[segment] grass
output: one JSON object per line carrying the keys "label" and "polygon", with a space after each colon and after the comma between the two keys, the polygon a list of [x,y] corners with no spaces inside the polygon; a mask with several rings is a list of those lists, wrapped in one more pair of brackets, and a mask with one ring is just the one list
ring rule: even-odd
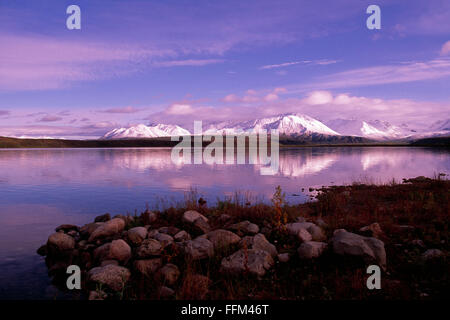
{"label": "grass", "polygon": [[[248,194],[236,194],[212,207],[197,204],[198,195],[194,191],[186,196],[185,204],[177,207],[170,207],[158,212],[159,220],[151,227],[174,226],[182,229],[181,216],[187,210],[197,210],[209,218],[213,228],[223,227],[222,215],[229,215],[232,222],[248,220],[266,229],[266,238],[276,245],[279,253],[291,253],[291,260],[287,263],[278,263],[260,280],[247,275],[229,277],[219,273],[221,259],[234,252],[238,247],[225,248],[210,260],[199,262],[186,261],[182,253],[176,250],[169,250],[163,254],[163,260],[178,265],[183,275],[175,287],[177,299],[382,299],[412,299],[445,298],[450,284],[448,257],[425,264],[420,257],[425,249],[412,245],[413,240],[421,239],[426,247],[449,251],[450,232],[449,205],[450,181],[439,175],[431,179],[422,177],[379,185],[358,182],[351,185],[326,187],[318,190],[315,201],[297,205],[285,204],[281,188],[277,188],[271,205],[260,202],[252,203]],[[365,283],[367,276],[364,265],[351,259],[338,258],[329,251],[315,261],[303,261],[297,258],[296,250],[299,243],[290,237],[282,227],[285,222],[292,222],[297,217],[302,217],[309,221],[317,222],[319,218],[327,225],[325,231],[329,240],[334,230],[342,228],[355,233],[362,227],[375,222],[379,223],[383,231],[381,238],[385,244],[388,267],[382,278],[382,290],[367,290]],[[158,299],[157,291],[148,289],[157,287],[152,279],[134,279],[122,295],[126,299]],[[207,291],[204,283],[194,281],[197,274],[208,276],[211,282]],[[140,225],[140,216],[135,216],[132,226]]]}

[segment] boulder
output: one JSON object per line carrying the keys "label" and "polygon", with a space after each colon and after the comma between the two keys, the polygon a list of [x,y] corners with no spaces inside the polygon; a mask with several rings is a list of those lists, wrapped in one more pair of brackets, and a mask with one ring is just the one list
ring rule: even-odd
{"label": "boulder", "polygon": [[377,223],[373,223],[369,225],[361,228],[359,230],[363,235],[371,237],[379,238],[383,233],[383,232],[379,224]]}
{"label": "boulder", "polygon": [[99,283],[105,285],[111,289],[117,291],[121,291],[125,285],[128,281],[131,275],[130,271],[124,267],[112,265],[107,265],[103,267],[96,267],[92,269],[88,272],[88,278],[90,282],[94,282]]}
{"label": "boulder", "polygon": [[248,235],[253,235],[258,233],[259,232],[259,228],[258,225],[254,224],[247,220],[232,225],[228,228],[230,229],[238,232],[238,234],[240,233]]}
{"label": "boulder", "polygon": [[349,232],[343,229],[339,229],[335,231],[331,241],[334,253],[341,255],[360,257],[367,263],[376,263],[384,269],[386,265],[386,254],[384,244],[381,240],[371,237],[366,237]]}
{"label": "boulder", "polygon": [[95,223],[91,223],[87,224],[80,228],[79,232],[83,238],[89,238],[90,235],[98,228],[105,223],[101,222],[97,222]]}
{"label": "boulder", "polygon": [[118,266],[119,264],[117,260],[105,260],[101,262],[100,266],[102,267],[108,265],[113,265]]}
{"label": "boulder", "polygon": [[134,268],[142,275],[148,277],[152,277],[156,272],[162,265],[162,259],[160,258],[152,258],[154,259],[136,260],[134,263]]}
{"label": "boulder", "polygon": [[173,236],[179,232],[181,230],[173,226],[168,226],[166,227],[162,227],[157,230],[161,233],[167,234],[171,236]]}
{"label": "boulder", "polygon": [[325,250],[327,246],[327,243],[322,242],[310,241],[306,241],[301,244],[297,250],[299,255],[300,259],[309,259],[318,258]]}
{"label": "boulder", "polygon": [[106,222],[110,220],[111,220],[110,214],[108,213],[101,215],[96,217],[94,220],[94,222]]}
{"label": "boulder", "polygon": [[444,254],[441,250],[437,249],[428,249],[421,255],[422,259],[426,261],[440,258],[444,256]]}
{"label": "boulder", "polygon": [[290,258],[289,253],[281,253],[283,254],[278,254],[278,260],[283,263],[289,262]]}
{"label": "boulder", "polygon": [[67,251],[72,250],[75,248],[75,242],[74,238],[64,233],[60,232],[56,232],[49,236],[47,243],[47,247],[48,251],[53,252],[59,252],[59,253]]}
{"label": "boulder", "polygon": [[62,231],[66,233],[70,231],[79,231],[79,227],[75,225],[69,224],[63,224],[54,229],[57,232]]}
{"label": "boulder", "polygon": [[266,271],[270,269],[274,265],[274,261],[271,256],[267,251],[254,249],[246,250],[242,249],[223,259],[221,263],[221,272],[227,274],[236,275],[248,272],[259,277],[265,276]]}
{"label": "boulder", "polygon": [[141,214],[141,219],[144,225],[149,225],[153,223],[157,220],[157,215],[154,213],[148,210],[145,211],[145,212]]}
{"label": "boulder", "polygon": [[[292,235],[296,236],[302,241],[311,241],[309,240],[318,241],[322,241],[326,240],[326,237],[322,229],[313,223],[309,222],[295,222],[297,223],[292,223],[288,224],[285,226],[288,232]],[[305,230],[311,235],[311,239],[308,240],[309,236],[304,232],[300,230]]]}
{"label": "boulder", "polygon": [[172,289],[166,286],[162,286],[159,290],[158,295],[160,299],[169,299],[174,297],[175,295],[175,291]]}
{"label": "boulder", "polygon": [[158,256],[160,255],[162,250],[162,246],[160,242],[154,239],[145,239],[142,243],[138,248],[136,252],[137,256],[140,258],[146,258],[154,256]]}
{"label": "boulder", "polygon": [[187,241],[185,247],[184,246],[185,253],[189,259],[194,260],[200,260],[209,258],[213,256],[214,252],[214,246],[212,242],[205,238],[199,237],[192,240]]}
{"label": "boulder", "polygon": [[204,219],[200,218],[199,218],[194,221],[192,229],[193,229],[194,233],[200,234],[204,234],[209,232],[211,229],[208,223]]}
{"label": "boulder", "polygon": [[243,248],[244,246],[248,249],[254,249],[263,250],[267,252],[274,258],[276,257],[278,253],[276,247],[268,241],[264,235],[260,233],[253,236],[247,236],[242,239],[240,243],[240,247]]}
{"label": "boulder", "polygon": [[114,219],[108,221],[96,228],[89,237],[89,242],[92,242],[98,239],[100,239],[115,235],[121,232],[122,232],[125,227],[125,223],[122,219],[118,218],[114,218]]}
{"label": "boulder", "polygon": [[182,297],[182,299],[197,300],[204,300],[209,292],[209,288],[211,284],[211,280],[206,276],[198,274],[192,274],[194,275],[189,274],[189,275],[185,277],[182,286],[181,290],[182,294],[186,293],[190,296],[186,297]]}
{"label": "boulder", "polygon": [[208,222],[208,219],[204,216],[196,211],[192,210],[191,210],[184,212],[182,219],[183,222],[186,223],[192,224],[198,219],[200,218],[205,221],[203,222]]}
{"label": "boulder", "polygon": [[104,291],[98,290],[94,291],[90,291],[89,293],[88,300],[103,300],[107,298],[107,294]]}
{"label": "boulder", "polygon": [[116,260],[125,264],[131,257],[131,247],[123,240],[122,239],[118,239],[111,242],[109,256],[108,258],[111,259]]}
{"label": "boulder", "polygon": [[147,229],[143,227],[137,227],[129,229],[127,235],[130,242],[135,245],[140,245],[142,242],[147,236]]}
{"label": "boulder", "polygon": [[186,231],[182,230],[183,231],[180,231],[176,234],[174,236],[174,240],[178,242],[187,241],[187,240],[191,240],[191,236]]}
{"label": "boulder", "polygon": [[170,286],[175,284],[180,276],[180,272],[177,266],[169,263],[162,267],[158,272],[158,277],[161,283],[165,284]]}
{"label": "boulder", "polygon": [[153,237],[158,241],[159,241],[163,249],[164,248],[165,248],[172,245],[174,242],[174,241],[173,237],[167,234],[162,233],[158,233]]}
{"label": "boulder", "polygon": [[241,240],[241,238],[232,232],[227,230],[219,229],[217,229],[206,234],[207,239],[210,240],[213,244],[215,250],[221,249],[237,243]]}

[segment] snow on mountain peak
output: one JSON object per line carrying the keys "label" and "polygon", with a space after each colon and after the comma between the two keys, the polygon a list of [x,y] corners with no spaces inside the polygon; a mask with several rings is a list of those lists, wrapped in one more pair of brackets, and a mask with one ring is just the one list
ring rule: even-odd
{"label": "snow on mountain peak", "polygon": [[140,124],[126,128],[117,128],[110,131],[105,134],[101,139],[116,139],[139,138],[151,138],[160,137],[181,136],[190,135],[190,132],[176,125],[155,124],[148,126],[143,124]]}

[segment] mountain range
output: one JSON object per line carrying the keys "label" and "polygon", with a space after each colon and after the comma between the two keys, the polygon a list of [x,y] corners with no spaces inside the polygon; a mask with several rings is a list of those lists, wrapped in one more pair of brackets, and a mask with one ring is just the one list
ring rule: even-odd
{"label": "mountain range", "polygon": [[[265,129],[267,133],[275,129],[279,131],[280,136],[288,137],[292,138],[319,137],[323,140],[326,137],[359,137],[378,141],[401,140],[405,139],[411,140],[428,137],[437,137],[450,135],[450,119],[438,121],[429,126],[428,130],[419,130],[410,128],[408,124],[394,125],[386,121],[376,120],[336,119],[323,122],[309,116],[301,114],[284,114],[276,116],[244,121],[234,121],[218,122],[207,124],[203,134],[213,135],[216,134],[235,135],[244,132],[260,132]],[[157,124],[148,125],[140,124],[139,125],[115,129],[108,132],[101,138],[106,140],[119,139],[154,138],[159,137],[182,136],[191,135],[191,132],[177,125]]]}

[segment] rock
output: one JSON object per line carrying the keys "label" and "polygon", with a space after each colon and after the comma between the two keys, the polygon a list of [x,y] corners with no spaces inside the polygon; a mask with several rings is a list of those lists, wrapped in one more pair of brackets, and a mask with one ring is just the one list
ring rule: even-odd
{"label": "rock", "polygon": [[70,231],[79,231],[79,227],[75,225],[69,224],[63,224],[54,229],[57,232],[62,231],[66,233]]}
{"label": "rock", "polygon": [[53,252],[60,253],[66,251],[73,250],[75,247],[75,239],[70,236],[61,232],[57,232],[49,236],[47,243],[47,247],[49,251],[49,252]]}
{"label": "rock", "polygon": [[254,249],[263,250],[269,253],[273,258],[277,256],[278,252],[275,246],[269,242],[263,234],[258,234],[254,236],[247,236],[242,239],[240,243],[240,247],[243,248],[244,246],[248,249]]}
{"label": "rock", "polygon": [[234,230],[240,232],[244,234],[253,235],[258,233],[259,232],[259,228],[258,225],[254,224],[247,220],[231,225],[229,228],[229,229]]}
{"label": "rock", "polygon": [[107,265],[113,265],[118,266],[119,264],[120,263],[116,260],[106,260],[102,261],[100,266],[103,267]]}
{"label": "rock", "polygon": [[231,245],[239,243],[239,241],[242,239],[231,231],[221,229],[217,229],[206,234],[207,239],[211,241],[213,244],[215,250],[228,247]]}
{"label": "rock", "polygon": [[88,300],[103,300],[107,298],[107,294],[104,291],[98,290],[94,291],[90,291],[89,294]]}
{"label": "rock", "polygon": [[87,224],[80,228],[80,233],[83,238],[87,238],[98,228],[105,223],[102,222],[98,222],[96,223],[91,223]]}
{"label": "rock", "polygon": [[298,223],[302,223],[307,221],[306,220],[304,217],[299,217],[301,216],[297,217],[296,217],[295,221]]}
{"label": "rock", "polygon": [[155,238],[156,235],[159,234],[159,231],[155,229],[151,229],[153,230],[149,230],[148,233],[147,237],[150,238]]}
{"label": "rock", "polygon": [[146,228],[142,227],[137,227],[129,229],[127,235],[129,240],[135,245],[140,245],[145,238],[146,238],[148,233]]}
{"label": "rock", "polygon": [[106,222],[112,219],[111,218],[111,217],[109,213],[107,213],[96,217],[94,221],[95,222]]}
{"label": "rock", "polygon": [[167,234],[162,233],[158,233],[153,237],[158,241],[159,241],[163,249],[167,247],[172,245],[174,242],[174,241],[173,237]]}
{"label": "rock", "polygon": [[164,284],[169,286],[174,285],[177,281],[180,275],[180,272],[177,266],[169,263],[164,266],[159,270],[158,275],[159,280]]}
{"label": "rock", "polygon": [[319,219],[316,219],[316,225],[317,225],[322,228],[327,228],[328,226],[326,222],[321,218],[317,218]]}
{"label": "rock", "polygon": [[346,255],[360,257],[366,262],[371,263],[375,262],[384,269],[386,265],[386,256],[384,244],[381,240],[371,237],[366,237],[349,232],[343,229],[334,230],[334,234],[331,240],[334,253],[341,255]]}
{"label": "rock", "polygon": [[125,223],[122,219],[118,218],[114,218],[114,219],[108,221],[101,225],[93,231],[89,238],[89,242],[92,242],[98,239],[101,239],[107,237],[112,236],[121,232],[122,232],[125,227]]}
{"label": "rock", "polygon": [[[295,222],[297,223],[292,223],[285,225],[286,228],[288,232],[292,235],[298,236],[301,241],[308,241],[312,240],[317,241],[322,241],[326,239],[326,237],[322,229],[313,223],[309,222]],[[308,240],[309,236],[305,233],[301,234],[300,233],[302,229],[306,230],[311,236],[311,239]]]}
{"label": "rock", "polygon": [[301,244],[297,251],[299,255],[300,259],[309,259],[318,258],[325,250],[327,246],[327,243],[322,242],[310,241],[306,241]]}
{"label": "rock", "polygon": [[158,241],[154,239],[145,239],[142,243],[138,248],[136,252],[136,253],[139,258],[147,258],[152,256],[156,256],[160,255],[162,250],[162,246],[159,241]]}
{"label": "rock", "polygon": [[441,250],[437,249],[428,249],[421,255],[422,259],[426,261],[440,258],[444,256],[444,254]]}
{"label": "rock", "polygon": [[156,272],[162,265],[162,259],[160,258],[152,258],[154,259],[136,260],[134,263],[134,267],[138,272],[144,276],[149,277],[153,276]]}
{"label": "rock", "polygon": [[141,214],[141,219],[144,225],[149,225],[153,223],[157,220],[157,215],[154,213],[148,210],[145,211],[145,212]]}
{"label": "rock", "polygon": [[110,249],[110,251],[108,257],[110,259],[116,260],[125,264],[127,263],[127,262],[131,257],[131,248],[124,240],[120,239],[111,242]]}
{"label": "rock", "polygon": [[416,239],[411,241],[411,245],[419,247],[425,249],[423,248],[427,248],[426,247],[424,243],[421,239]]}
{"label": "rock", "polygon": [[205,238],[200,237],[196,238],[197,239],[187,241],[186,244],[185,248],[185,252],[188,258],[192,260],[197,260],[206,259],[212,257],[214,254],[214,246],[212,242]]}
{"label": "rock", "polygon": [[187,240],[191,240],[191,236],[186,231],[182,230],[183,231],[180,231],[176,234],[174,236],[174,240],[178,242],[187,241]]}
{"label": "rock", "polygon": [[167,226],[169,227],[162,227],[157,230],[161,233],[167,234],[171,236],[173,236],[179,232],[181,230],[177,228],[172,226]]}
{"label": "rock", "polygon": [[197,274],[192,274],[194,275],[189,275],[185,277],[181,290],[182,292],[187,293],[190,297],[182,297],[182,299],[197,300],[204,300],[207,295],[209,291],[209,288],[211,284],[211,280],[207,277],[203,275]]}
{"label": "rock", "polygon": [[203,234],[208,233],[211,229],[208,223],[204,219],[200,218],[199,218],[195,220],[193,224],[193,229],[195,233],[199,234]]}
{"label": "rock", "polygon": [[130,271],[125,267],[110,265],[102,267],[96,267],[90,270],[88,274],[89,281],[103,284],[116,291],[121,291],[125,285],[128,281],[131,275]]}
{"label": "rock", "polygon": [[223,259],[221,263],[221,272],[228,274],[236,275],[241,274],[245,272],[261,277],[265,275],[266,271],[270,269],[274,265],[274,261],[271,256],[267,251],[254,249],[246,250],[242,249]]}
{"label": "rock", "polygon": [[46,256],[48,253],[47,245],[43,245],[37,249],[37,253],[42,256]]}
{"label": "rock", "polygon": [[222,224],[224,224],[230,221],[233,218],[230,215],[226,214],[222,214],[218,217],[217,221]]}
{"label": "rock", "polygon": [[200,218],[205,221],[203,222],[208,222],[208,219],[204,216],[196,211],[192,210],[191,210],[184,212],[182,219],[183,222],[186,223],[192,224],[198,219]]}
{"label": "rock", "polygon": [[278,260],[283,263],[285,263],[289,262],[290,258],[289,253],[281,253],[283,254],[278,254]]}
{"label": "rock", "polygon": [[159,289],[158,295],[160,299],[169,299],[174,297],[175,295],[175,291],[169,287],[163,286]]}
{"label": "rock", "polygon": [[369,225],[361,228],[359,230],[363,235],[371,237],[379,238],[383,233],[383,232],[379,224],[377,223],[373,223]]}
{"label": "rock", "polygon": [[297,231],[297,236],[300,241],[302,242],[311,241],[312,239],[312,235],[305,229],[299,229],[298,233]]}
{"label": "rock", "polygon": [[96,248],[93,253],[93,258],[96,260],[94,261],[100,262],[106,260],[110,260],[110,251],[111,243],[106,243]]}

